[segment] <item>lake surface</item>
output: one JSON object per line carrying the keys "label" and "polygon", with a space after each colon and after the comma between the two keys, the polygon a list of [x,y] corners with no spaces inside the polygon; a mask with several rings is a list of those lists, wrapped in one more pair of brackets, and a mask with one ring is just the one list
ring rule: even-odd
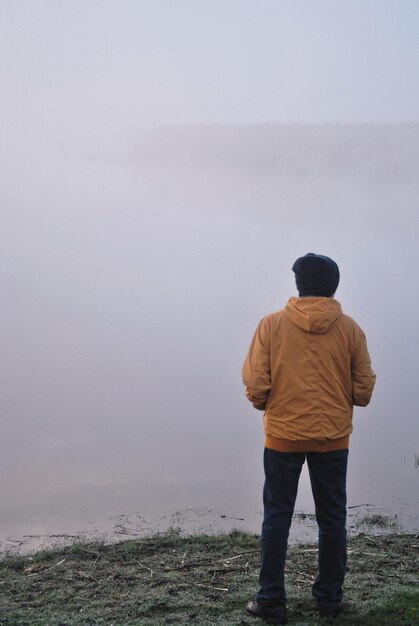
{"label": "lake surface", "polygon": [[[346,313],[354,317],[365,331],[378,381],[373,400],[367,409],[355,409],[348,478],[349,526],[361,529],[363,517],[381,516],[388,529],[419,530],[418,323],[419,218],[417,212],[419,135],[417,124],[410,131],[389,127],[325,127],[286,127],[273,138],[263,130],[218,129],[214,136],[203,130],[160,131],[114,158],[25,154],[2,153],[4,181],[1,193],[2,382],[1,499],[0,541],[2,549],[24,549],[68,535],[126,537],[178,527],[187,532],[243,529],[258,532],[261,524],[263,417],[247,403],[239,370],[260,317],[282,307],[295,291],[291,266],[296,257],[311,251],[335,257],[342,273],[337,297]],[[313,538],[316,532],[307,469],[301,477],[292,538]]]}

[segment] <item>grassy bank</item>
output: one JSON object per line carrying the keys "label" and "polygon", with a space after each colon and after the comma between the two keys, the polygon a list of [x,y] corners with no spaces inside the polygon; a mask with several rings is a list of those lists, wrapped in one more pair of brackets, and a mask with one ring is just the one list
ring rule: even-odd
{"label": "grassy bank", "polygon": [[[35,555],[4,558],[0,563],[0,626],[126,626],[159,626],[169,624],[232,625],[250,626],[264,623],[246,615],[243,608],[246,601],[252,599],[257,588],[259,557],[258,537],[241,533],[219,536],[198,536],[183,538],[175,533],[107,546],[99,543],[78,544],[58,550],[40,552]],[[373,537],[363,535],[350,540],[345,607],[335,624],[367,626],[372,625],[419,626],[419,537],[414,535],[393,535]],[[287,567],[287,577],[289,600],[289,623],[296,626],[326,624],[328,620],[317,618],[310,595],[310,586],[316,571],[316,547],[308,545],[299,545],[290,549]]]}

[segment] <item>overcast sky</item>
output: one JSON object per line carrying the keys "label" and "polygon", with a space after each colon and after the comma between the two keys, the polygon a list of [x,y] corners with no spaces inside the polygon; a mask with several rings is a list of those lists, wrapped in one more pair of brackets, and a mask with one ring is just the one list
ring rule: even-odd
{"label": "overcast sky", "polygon": [[166,124],[355,121],[396,122],[418,120],[419,100],[419,3],[414,0],[71,0],[0,0],[0,131],[12,127],[32,138],[66,136],[76,133],[117,131],[134,126],[144,128]]}

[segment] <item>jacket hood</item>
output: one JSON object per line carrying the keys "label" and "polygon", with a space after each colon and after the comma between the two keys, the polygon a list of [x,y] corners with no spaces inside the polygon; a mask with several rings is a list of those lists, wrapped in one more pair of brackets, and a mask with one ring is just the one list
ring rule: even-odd
{"label": "jacket hood", "polygon": [[342,309],[340,304],[336,299],[325,297],[307,297],[303,298],[291,297],[288,302],[285,308],[285,312],[289,320],[304,331],[316,334],[326,334],[342,314]]}

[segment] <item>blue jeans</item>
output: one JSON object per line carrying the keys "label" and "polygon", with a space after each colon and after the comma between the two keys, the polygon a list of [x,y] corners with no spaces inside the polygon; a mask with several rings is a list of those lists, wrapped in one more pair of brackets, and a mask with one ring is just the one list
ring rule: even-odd
{"label": "blue jeans", "polygon": [[284,453],[265,448],[264,457],[265,481],[263,497],[264,505],[264,518],[262,527],[261,550],[260,590],[257,595],[258,603],[268,606],[285,603],[287,599],[284,582],[284,571],[289,531],[294,510],[300,473],[306,457],[308,466],[319,532],[319,574],[312,587],[312,594],[321,608],[335,608],[341,603],[343,594],[342,589],[346,568],[346,480],[348,449],[326,452]]}

